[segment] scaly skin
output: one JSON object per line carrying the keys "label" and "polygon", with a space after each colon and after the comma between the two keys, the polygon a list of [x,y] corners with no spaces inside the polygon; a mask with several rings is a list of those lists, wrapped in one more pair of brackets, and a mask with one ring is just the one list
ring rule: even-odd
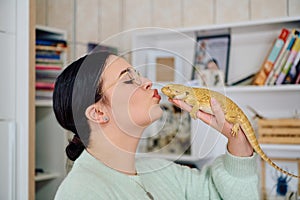
{"label": "scaly skin", "polygon": [[167,96],[172,99],[178,99],[182,100],[193,107],[189,115],[194,119],[196,119],[196,113],[200,110],[210,114],[213,114],[210,104],[210,99],[215,98],[219,103],[225,115],[225,120],[234,125],[231,131],[232,136],[236,136],[239,131],[240,127],[241,127],[247,138],[249,142],[257,154],[259,154],[261,158],[273,167],[281,172],[285,174],[296,178],[300,178],[300,177],[290,173],[277,166],[262,150],[256,138],[254,130],[250,122],[247,117],[239,107],[230,99],[226,97],[220,93],[203,88],[193,88],[178,84],[169,84],[162,88],[162,92]]}

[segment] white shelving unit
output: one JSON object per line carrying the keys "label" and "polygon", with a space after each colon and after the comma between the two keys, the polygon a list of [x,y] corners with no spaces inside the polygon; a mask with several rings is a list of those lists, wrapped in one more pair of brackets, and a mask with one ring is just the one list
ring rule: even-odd
{"label": "white shelving unit", "polygon": [[252,21],[248,22],[206,26],[177,29],[172,30],[168,29],[151,28],[140,30],[144,32],[136,33],[133,38],[132,49],[132,64],[137,67],[145,75],[147,75],[147,60],[151,52],[165,52],[170,53],[179,57],[182,64],[180,73],[188,80],[191,78],[191,73],[192,69],[191,64],[193,64],[197,34],[204,35],[217,35],[227,33],[231,34],[230,55],[228,73],[228,83],[230,84],[257,72],[263,62],[268,51],[269,51],[274,40],[279,34],[283,27],[291,29],[300,27],[300,17],[290,17],[286,18],[281,18],[274,20],[268,20]]}
{"label": "white shelving unit", "polygon": [[[191,78],[192,70],[192,66],[194,58],[196,41],[196,34],[213,35],[223,33],[230,33],[231,37],[230,55],[228,73],[228,84],[238,81],[258,71],[272,45],[273,41],[279,34],[282,28],[294,29],[292,28],[300,29],[300,17],[288,17],[284,18],[217,25],[211,25],[199,27],[194,27],[171,30],[167,29],[145,29],[141,32],[134,35],[132,43],[132,64],[140,70],[143,75],[147,76],[149,71],[147,64],[149,56],[153,51],[170,53],[180,58],[182,64],[180,73],[187,81]],[[251,106],[262,115],[268,118],[288,117],[292,117],[296,111],[300,112],[300,85],[283,85],[281,86],[266,86],[262,87],[252,86],[237,86],[218,88],[212,88],[226,95],[235,101],[245,112],[249,119],[254,115],[246,107]],[[183,161],[188,160],[199,160],[217,156],[225,151],[226,140],[213,130],[199,120],[195,121],[192,120],[192,147],[191,155],[182,157]],[[284,157],[284,152],[288,153],[293,152],[293,156],[299,155],[299,145],[293,146],[285,144],[284,148],[280,145],[262,145],[262,147],[267,153],[274,152],[278,146]],[[172,160],[174,156],[162,156]],[[161,85],[163,84],[157,83],[153,85]]]}
{"label": "white shelving unit", "polygon": [[[55,117],[52,106],[52,100],[36,100],[35,104],[36,108],[36,137],[35,160],[35,167],[41,169],[45,172],[36,174],[35,179],[35,199],[53,199],[57,189],[66,174],[66,168],[65,170],[66,161],[65,148],[67,144],[67,139],[66,131],[60,127]],[[52,39],[67,40],[66,35],[66,31],[50,27],[36,26],[36,38],[39,38],[40,34],[44,38]],[[63,55],[65,61],[66,55]]]}

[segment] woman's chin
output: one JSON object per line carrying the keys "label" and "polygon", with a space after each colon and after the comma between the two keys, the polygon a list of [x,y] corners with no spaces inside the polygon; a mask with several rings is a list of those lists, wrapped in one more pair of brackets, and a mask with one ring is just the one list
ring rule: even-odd
{"label": "woman's chin", "polygon": [[157,120],[160,119],[163,113],[163,111],[160,106],[161,105],[157,104],[153,106],[152,106],[149,112],[151,123],[152,123]]}
{"label": "woman's chin", "polygon": [[137,126],[141,128],[146,128],[154,122],[159,119],[160,119],[163,113],[162,109],[160,108],[159,104],[155,104],[157,105],[153,105],[149,110],[147,118],[144,114],[144,116],[141,116],[141,115],[133,117],[132,120],[134,122],[135,126]]}

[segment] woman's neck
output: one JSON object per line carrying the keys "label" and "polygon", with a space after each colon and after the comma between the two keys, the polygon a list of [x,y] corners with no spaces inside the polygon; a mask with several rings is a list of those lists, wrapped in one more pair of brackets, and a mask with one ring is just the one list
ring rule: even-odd
{"label": "woman's neck", "polygon": [[102,132],[91,132],[90,144],[87,150],[89,153],[109,167],[125,174],[134,175],[136,174],[135,161],[135,155],[136,151],[139,141],[139,139],[142,133],[134,133],[135,137],[118,129],[106,129]]}

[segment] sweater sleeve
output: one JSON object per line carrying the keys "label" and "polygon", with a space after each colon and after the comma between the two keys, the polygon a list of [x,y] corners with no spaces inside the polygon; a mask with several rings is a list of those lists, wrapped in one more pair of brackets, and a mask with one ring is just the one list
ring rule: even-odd
{"label": "sweater sleeve", "polygon": [[201,171],[184,169],[185,167],[182,168],[180,174],[184,176],[179,178],[182,184],[182,180],[186,181],[182,187],[185,188],[186,199],[209,199],[240,200],[240,199],[247,200],[259,200],[258,177],[256,154],[251,157],[237,157],[232,155],[227,151],[226,154],[219,157],[214,161],[211,165],[203,167]]}

